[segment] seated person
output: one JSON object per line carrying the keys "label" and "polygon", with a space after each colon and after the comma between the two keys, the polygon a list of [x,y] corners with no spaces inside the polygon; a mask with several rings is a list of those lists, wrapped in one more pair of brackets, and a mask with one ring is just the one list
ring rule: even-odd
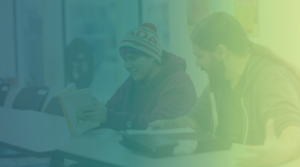
{"label": "seated person", "polygon": [[85,108],[82,110],[90,110],[95,112],[89,112],[82,116],[86,119],[96,119],[100,122],[102,127],[111,128],[115,130],[138,129],[140,130],[148,128],[148,123],[160,119],[172,119],[186,114],[192,107],[195,103],[197,99],[194,86],[189,76],[186,72],[186,64],[185,60],[173,54],[161,49],[161,44],[156,32],[156,27],[150,23],[145,23],[138,28],[131,31],[126,35],[120,45],[119,51],[124,61],[124,65],[126,69],[130,74],[128,78],[115,93],[105,106],[98,103],[96,106]]}
{"label": "seated person", "polygon": [[212,14],[203,20],[198,24],[193,32],[192,37],[194,52],[197,58],[196,63],[202,69],[206,71],[209,77],[210,83],[204,91],[194,107],[187,115],[174,119],[159,120],[149,124],[149,129],[164,129],[173,128],[190,127],[198,131],[204,131],[225,137],[235,143],[250,145],[247,149],[255,154],[251,157],[240,157],[238,163],[239,166],[270,166],[280,164],[299,156],[300,149],[300,78],[297,70],[282,59],[264,47],[253,43],[249,39],[246,32],[242,26],[235,18],[228,14],[220,12]]}

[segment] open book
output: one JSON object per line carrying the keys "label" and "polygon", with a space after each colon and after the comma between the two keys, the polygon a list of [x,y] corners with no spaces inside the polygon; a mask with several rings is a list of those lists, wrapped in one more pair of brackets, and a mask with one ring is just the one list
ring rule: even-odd
{"label": "open book", "polygon": [[127,130],[127,134],[132,135],[136,134],[140,134],[157,135],[170,134],[174,134],[191,133],[195,133],[195,131],[189,127],[185,127],[187,128],[171,129],[155,130]]}
{"label": "open book", "polygon": [[76,86],[73,82],[72,84],[70,84],[66,87],[61,95],[59,95],[59,100],[68,125],[70,130],[71,134],[74,134],[78,135],[88,130],[99,126],[101,124],[97,121],[93,120],[82,119],[81,114],[83,114],[80,110],[81,108],[86,107],[92,106],[94,105],[94,101],[89,88],[80,90],[76,90]]}

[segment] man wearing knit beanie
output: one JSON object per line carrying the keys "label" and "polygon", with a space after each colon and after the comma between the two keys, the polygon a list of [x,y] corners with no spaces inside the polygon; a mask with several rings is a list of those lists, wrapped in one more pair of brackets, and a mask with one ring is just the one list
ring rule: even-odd
{"label": "man wearing knit beanie", "polygon": [[95,119],[100,121],[102,127],[111,128],[116,130],[139,129],[147,129],[148,123],[160,119],[172,119],[186,114],[195,103],[197,99],[194,86],[189,76],[186,72],[186,64],[185,60],[172,54],[162,49],[159,37],[158,37],[156,27],[150,23],[144,23],[139,27],[127,33],[120,44],[119,52],[124,61],[124,67],[131,74],[107,103],[105,106],[98,104],[88,109],[95,112],[89,112],[82,116],[87,119]]}
{"label": "man wearing knit beanie", "polygon": [[[131,31],[127,33],[122,41],[121,41],[119,50],[121,55],[125,62],[125,67],[129,72],[135,81],[146,82],[159,72],[162,67],[162,50],[160,41],[157,34],[157,29],[153,24],[149,23],[144,23],[138,28]],[[135,64],[131,64],[132,61]],[[157,63],[151,63],[155,61]],[[139,58],[137,61],[134,60]],[[138,57],[143,56],[142,58]],[[139,67],[142,66],[142,68]]]}

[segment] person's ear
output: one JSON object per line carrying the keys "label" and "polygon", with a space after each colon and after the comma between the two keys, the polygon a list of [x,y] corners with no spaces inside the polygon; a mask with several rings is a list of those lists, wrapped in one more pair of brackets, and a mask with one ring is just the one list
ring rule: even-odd
{"label": "person's ear", "polygon": [[220,61],[223,61],[227,58],[228,54],[228,50],[226,46],[222,45],[218,45],[218,47],[216,49],[215,54],[215,58]]}

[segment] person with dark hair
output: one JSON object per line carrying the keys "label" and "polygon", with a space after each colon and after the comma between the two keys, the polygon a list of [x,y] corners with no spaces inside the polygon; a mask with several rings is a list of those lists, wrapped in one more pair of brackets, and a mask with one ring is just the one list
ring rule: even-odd
{"label": "person with dark hair", "polygon": [[225,137],[235,143],[250,145],[248,150],[255,154],[251,157],[238,158],[238,166],[269,166],[281,164],[294,158],[300,156],[300,79],[298,71],[281,58],[263,46],[251,42],[241,24],[232,16],[223,12],[219,12],[210,15],[199,23],[194,30],[191,37],[197,65],[208,74],[210,83],[205,89],[195,105],[187,115],[170,120],[159,120],[149,124],[149,128],[154,129],[164,129],[184,127],[190,127],[198,131],[204,131]]}
{"label": "person with dark hair", "polygon": [[80,38],[75,38],[77,39],[72,40],[70,44],[67,46],[65,56],[65,70],[67,79],[69,83],[75,83],[78,89],[82,89],[90,87],[90,86],[92,82],[95,68],[94,65],[94,61],[92,53],[90,48],[86,42],[86,41]]}
{"label": "person with dark hair", "polygon": [[144,23],[138,28],[127,33],[120,45],[119,51],[124,61],[125,69],[131,74],[107,103],[105,106],[99,103],[95,106],[83,108],[82,111],[94,111],[81,115],[86,119],[95,119],[101,122],[101,127],[111,128],[118,131],[130,129],[138,129],[140,130],[148,128],[148,123],[160,119],[172,119],[186,114],[193,106],[196,102],[197,98],[194,86],[189,76],[186,72],[186,64],[185,60],[166,51],[162,50],[156,27],[150,23]]}

